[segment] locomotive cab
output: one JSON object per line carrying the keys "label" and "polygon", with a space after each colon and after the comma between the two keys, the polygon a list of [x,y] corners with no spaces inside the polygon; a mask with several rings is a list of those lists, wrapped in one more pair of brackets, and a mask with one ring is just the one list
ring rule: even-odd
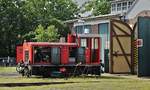
{"label": "locomotive cab", "polygon": [[99,35],[95,34],[79,34],[76,36],[77,35],[68,36],[71,38],[68,38],[69,43],[70,42],[72,41],[72,43],[76,43],[74,42],[78,43],[78,47],[77,51],[78,55],[77,54],[78,60],[77,58],[78,62],[82,62],[86,64],[100,64],[100,39]]}

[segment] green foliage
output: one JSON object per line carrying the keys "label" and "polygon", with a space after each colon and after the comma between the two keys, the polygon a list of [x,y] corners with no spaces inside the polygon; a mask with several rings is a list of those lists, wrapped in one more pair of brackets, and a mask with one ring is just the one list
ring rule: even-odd
{"label": "green foliage", "polygon": [[[69,19],[73,19],[75,14],[77,14],[78,9],[77,5],[73,2],[71,1],[73,0],[27,0],[24,7],[27,13],[28,19],[33,21],[30,24],[32,25],[32,29],[35,30],[36,27],[40,24],[45,28],[46,28],[50,25],[54,25],[58,30],[58,32],[60,35],[61,36],[65,36],[68,31],[64,29],[66,29],[66,27],[62,21],[68,20]],[[26,39],[30,39],[28,38],[23,38]]]}
{"label": "green foliage", "polygon": [[88,11],[92,11],[92,14],[96,16],[96,15],[100,15],[109,14],[110,12],[110,2],[109,1],[111,0],[94,0],[90,1],[84,5],[85,9],[83,12]]}
{"label": "green foliage", "polygon": [[34,43],[35,40],[31,38],[34,38],[35,36],[35,32],[34,31],[30,31],[30,32],[24,35],[23,34],[23,39],[27,41],[33,41]]}
{"label": "green foliage", "polygon": [[39,42],[48,42],[57,41],[59,37],[59,33],[58,35],[57,30],[54,25],[51,25],[46,28],[48,29],[43,29],[45,28],[41,25],[40,25],[36,28],[35,33],[35,38],[34,39]]}
{"label": "green foliage", "polygon": [[15,48],[16,43],[18,43],[20,39],[19,40],[18,35],[20,35],[24,34],[28,32],[29,28],[24,26],[26,23],[26,25],[28,24],[28,20],[24,17],[24,13],[22,13],[23,9],[23,3],[25,3],[20,0],[0,0],[0,54],[1,56],[12,55],[15,51],[14,46]]}
{"label": "green foliage", "polygon": [[59,33],[61,37],[62,36],[65,34],[66,34],[67,30],[65,30],[66,26],[61,22],[65,20],[74,18],[74,14],[77,14],[78,9],[76,4],[71,0],[0,0],[0,56],[6,56],[10,55],[11,56],[15,56],[15,48],[16,44],[19,44],[23,42],[23,40],[32,41],[35,36],[34,31],[35,30],[37,26],[41,24],[43,27],[44,28],[48,28],[49,25],[54,25],[58,30],[58,35]]}
{"label": "green foliage", "polygon": [[55,18],[61,20],[66,20],[74,18],[74,14],[78,11],[77,6],[72,0],[26,0],[25,4],[26,4],[25,8],[30,11],[27,12],[31,13],[28,15],[32,15],[36,16],[37,20],[39,20],[39,22],[43,22],[42,21],[49,18],[50,21],[51,18]]}

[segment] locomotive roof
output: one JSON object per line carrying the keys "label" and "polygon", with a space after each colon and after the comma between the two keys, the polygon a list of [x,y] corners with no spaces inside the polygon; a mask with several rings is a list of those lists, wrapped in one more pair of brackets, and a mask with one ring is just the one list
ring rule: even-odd
{"label": "locomotive roof", "polygon": [[45,46],[49,45],[60,46],[58,45],[62,46],[66,46],[64,45],[69,46],[77,46],[77,43],[69,43],[65,42],[67,43],[55,42],[25,42],[26,44],[33,45],[38,45]]}
{"label": "locomotive roof", "polygon": [[96,37],[100,37],[100,35],[98,34],[77,34],[78,37],[82,37],[89,38],[87,37],[91,38]]}

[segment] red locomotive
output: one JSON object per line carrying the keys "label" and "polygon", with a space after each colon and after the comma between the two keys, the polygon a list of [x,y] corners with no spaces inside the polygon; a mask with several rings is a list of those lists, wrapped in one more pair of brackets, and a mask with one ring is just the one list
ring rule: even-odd
{"label": "red locomotive", "polygon": [[16,59],[17,65],[18,63],[16,70],[23,75],[28,76],[34,75],[51,76],[61,74],[59,75],[64,75],[68,76],[72,75],[91,74],[100,75],[101,71],[100,66],[100,39],[99,35],[85,34],[81,34],[83,35],[77,34],[79,35],[68,35],[67,42],[65,43],[57,42],[59,43],[43,42],[24,42],[23,45],[21,45],[17,46],[16,51],[17,55]]}

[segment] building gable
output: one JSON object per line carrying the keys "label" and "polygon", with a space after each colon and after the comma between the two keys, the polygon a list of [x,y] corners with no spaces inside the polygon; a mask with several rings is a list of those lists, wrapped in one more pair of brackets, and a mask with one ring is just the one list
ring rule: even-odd
{"label": "building gable", "polygon": [[138,14],[146,10],[150,10],[150,1],[148,0],[136,0],[135,5],[127,12],[125,16],[126,16],[126,19],[129,19],[127,20],[135,18]]}

